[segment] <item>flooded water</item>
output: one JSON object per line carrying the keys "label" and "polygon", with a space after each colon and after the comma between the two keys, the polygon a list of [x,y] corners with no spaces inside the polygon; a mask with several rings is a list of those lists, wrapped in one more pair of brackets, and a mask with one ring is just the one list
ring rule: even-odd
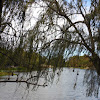
{"label": "flooded water", "polygon": [[[25,83],[17,84],[19,83],[5,83],[7,84],[3,83],[0,83],[0,100],[100,100],[99,97],[97,98],[93,96],[91,97],[86,97],[86,87],[87,86],[83,85],[83,81],[85,70],[76,69],[73,73],[73,69],[64,68],[61,75],[60,74],[59,81],[58,80],[57,75],[56,75],[52,84],[53,85],[49,84],[48,86],[44,87],[37,87],[39,88],[35,90],[34,91],[33,86],[28,87],[30,88],[25,88],[27,87]],[[77,75],[77,71],[78,73],[80,75]],[[1,78],[6,78],[4,77],[3,77]],[[77,84],[74,83],[78,82],[77,83]]]}

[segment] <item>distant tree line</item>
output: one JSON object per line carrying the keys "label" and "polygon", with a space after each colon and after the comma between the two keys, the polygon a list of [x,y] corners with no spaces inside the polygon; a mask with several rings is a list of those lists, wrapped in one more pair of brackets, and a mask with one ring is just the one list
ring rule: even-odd
{"label": "distant tree line", "polygon": [[75,56],[68,58],[70,59],[66,61],[66,65],[67,67],[71,67],[78,68],[76,67],[83,68],[93,68],[93,64],[90,59],[87,55],[83,55],[85,56]]}
{"label": "distant tree line", "polygon": [[39,67],[43,64],[47,65],[51,65],[55,67],[61,66],[60,67],[66,66],[65,65],[65,61],[61,55],[49,58],[46,57],[41,55],[42,54],[37,53],[34,51],[29,51],[31,50],[26,51],[22,48],[18,48],[20,47],[13,49],[15,50],[11,49],[8,49],[4,47],[1,47],[0,50],[0,68],[3,69],[7,68],[8,67],[14,66],[21,67],[19,66],[24,67],[29,69],[34,68],[32,69]]}
{"label": "distant tree line", "polygon": [[[4,68],[14,66],[18,66],[32,68],[32,66],[33,66],[37,67],[39,64],[39,63],[43,64],[41,63],[45,63],[45,59],[47,58],[41,56],[37,53],[32,51],[30,54],[30,51],[25,51],[21,48],[17,48],[13,50],[12,49],[0,48],[0,68]],[[41,62],[39,62],[40,60],[41,58]]]}

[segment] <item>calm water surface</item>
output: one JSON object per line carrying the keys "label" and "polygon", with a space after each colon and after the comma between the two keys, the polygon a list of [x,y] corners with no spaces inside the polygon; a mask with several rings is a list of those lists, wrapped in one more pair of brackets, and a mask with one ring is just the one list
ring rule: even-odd
{"label": "calm water surface", "polygon": [[[86,87],[87,86],[83,85],[83,81],[85,70],[75,69],[75,72],[72,71],[73,69],[64,68],[61,75],[60,74],[59,81],[57,80],[57,76],[55,76],[54,81],[52,85],[48,85],[47,87],[40,87],[36,90],[32,90],[33,86],[29,86],[31,87],[28,89],[25,88],[27,87],[25,83],[21,83],[20,85],[17,83],[9,83],[3,84],[5,83],[0,83],[0,100],[100,100],[98,96],[98,98],[93,97],[95,96],[90,97],[86,97]],[[75,89],[74,90],[74,85],[76,81],[77,71],[79,74],[77,78],[77,84]]]}

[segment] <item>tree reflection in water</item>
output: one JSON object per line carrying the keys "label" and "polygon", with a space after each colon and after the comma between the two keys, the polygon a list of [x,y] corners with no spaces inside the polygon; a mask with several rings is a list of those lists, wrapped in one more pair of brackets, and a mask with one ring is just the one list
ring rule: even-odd
{"label": "tree reflection in water", "polygon": [[[18,75],[10,76],[6,76],[6,79],[1,79],[0,82],[3,83],[1,82],[5,83],[12,82],[12,83],[14,82],[18,84],[20,86],[21,84],[21,87],[23,83],[27,84],[25,86],[27,87],[24,87],[27,94],[27,96],[29,92],[30,94],[30,89],[34,91],[35,90],[36,90],[40,87],[47,87],[49,85],[53,84],[54,79],[55,77],[57,78],[56,81],[57,82],[59,83],[60,80],[61,82],[60,77],[62,75],[63,69],[57,69],[49,68],[45,68],[40,71],[34,71],[19,73],[15,73]],[[100,78],[96,72],[95,70],[86,70],[85,73],[83,83],[84,87],[85,85],[87,89],[86,90],[86,96],[90,96],[95,95],[93,96],[98,97],[99,92]],[[82,74],[79,74],[79,70],[75,71],[77,70],[75,68],[73,73],[73,69],[72,72],[74,75],[75,83],[73,83],[73,89],[77,89],[77,84],[80,85],[77,83],[78,77]],[[9,81],[8,79],[7,77],[9,77]],[[17,86],[16,90],[17,92],[17,88],[18,88]],[[77,74],[78,72],[78,76]],[[66,77],[67,79],[67,76]]]}

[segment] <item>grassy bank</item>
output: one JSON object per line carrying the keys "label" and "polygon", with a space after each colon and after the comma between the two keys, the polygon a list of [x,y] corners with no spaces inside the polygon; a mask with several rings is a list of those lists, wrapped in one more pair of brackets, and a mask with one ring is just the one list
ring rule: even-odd
{"label": "grassy bank", "polygon": [[[23,67],[15,67],[13,68],[9,67],[11,68],[0,69],[0,76],[12,75],[12,71],[13,72],[22,72],[26,72],[27,69]],[[13,74],[14,75],[16,74],[13,73]]]}
{"label": "grassy bank", "polygon": [[0,72],[0,76],[12,75],[11,74],[13,73],[5,72]]}

